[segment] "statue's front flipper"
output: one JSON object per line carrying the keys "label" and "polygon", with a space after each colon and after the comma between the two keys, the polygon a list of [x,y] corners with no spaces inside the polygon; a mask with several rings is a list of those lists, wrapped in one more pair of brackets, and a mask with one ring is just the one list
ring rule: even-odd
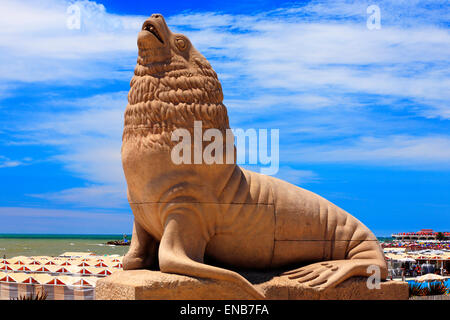
{"label": "statue's front flipper", "polygon": [[332,288],[351,277],[358,276],[362,276],[367,277],[373,275],[375,270],[372,266],[378,267],[380,271],[380,278],[385,280],[386,276],[385,267],[378,259],[351,259],[349,260],[333,260],[320,262],[305,266],[301,268],[283,273],[289,278],[297,281],[305,285],[321,290]]}
{"label": "statue's front flipper", "polygon": [[134,221],[132,238],[129,251],[125,256],[123,260],[123,269],[125,270],[144,269],[153,267],[157,265],[157,254],[158,244],[154,238],[143,229],[135,219]]}
{"label": "statue's front flipper", "polygon": [[203,261],[205,249],[208,240],[203,238],[198,221],[181,213],[172,213],[167,217],[159,251],[159,265],[162,272],[179,274],[222,281],[227,281],[236,284],[256,299],[265,299],[264,295],[259,292],[254,286],[243,277],[237,273],[232,271],[204,264]]}

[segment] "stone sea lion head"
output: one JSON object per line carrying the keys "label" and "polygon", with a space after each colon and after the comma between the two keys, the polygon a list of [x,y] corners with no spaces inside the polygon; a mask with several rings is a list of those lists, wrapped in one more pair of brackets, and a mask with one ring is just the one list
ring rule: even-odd
{"label": "stone sea lion head", "polygon": [[139,32],[137,41],[139,52],[139,57],[142,58],[144,63],[161,62],[166,61],[174,55],[183,56],[186,60],[190,60],[191,56],[194,55],[198,57],[200,55],[197,50],[193,47],[189,39],[185,35],[172,33],[161,14],[154,14],[144,22],[141,31]]}
{"label": "stone sea lion head", "polygon": [[[182,34],[172,32],[167,25],[164,18],[161,14],[154,14],[144,22],[141,30],[138,35],[137,43],[139,51],[138,63],[144,66],[157,66],[177,62],[182,64],[183,59],[186,67],[190,67],[191,71],[196,68],[209,69],[213,72],[212,68],[204,56],[195,49],[188,37]],[[157,67],[155,71],[159,71]]]}

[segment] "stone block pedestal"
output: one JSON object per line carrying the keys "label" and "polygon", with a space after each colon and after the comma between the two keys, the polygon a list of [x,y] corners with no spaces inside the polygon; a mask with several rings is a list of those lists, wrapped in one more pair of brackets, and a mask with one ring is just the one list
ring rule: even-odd
{"label": "stone block pedestal", "polygon": [[[162,273],[158,271],[142,270],[130,270],[117,272],[97,282],[95,293],[97,300],[236,300],[242,300],[253,299],[236,285],[225,282],[207,280],[172,274]],[[320,292],[315,289],[300,284],[283,276],[273,273],[239,272],[258,288],[270,300],[404,300],[408,299],[408,283],[399,281],[391,281],[381,282],[380,289],[368,289],[365,278],[355,277],[347,280],[336,287]]]}

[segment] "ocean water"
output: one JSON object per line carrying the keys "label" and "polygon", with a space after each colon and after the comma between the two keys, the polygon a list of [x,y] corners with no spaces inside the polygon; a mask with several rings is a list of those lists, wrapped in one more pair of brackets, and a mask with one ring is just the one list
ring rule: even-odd
{"label": "ocean water", "polygon": [[[42,255],[53,256],[57,256],[65,252],[71,251],[88,252],[92,252],[98,255],[111,255],[113,254],[124,255],[128,252],[129,246],[116,246],[106,245],[107,242],[113,240],[121,240],[124,235],[81,235],[29,234],[0,234],[0,258],[11,258],[17,256],[38,256]],[[378,237],[380,241],[392,240],[391,238]],[[131,240],[131,235],[127,235],[127,239]]]}
{"label": "ocean water", "polygon": [[[17,256],[39,256],[43,255],[52,256],[57,256],[69,251],[88,252],[92,252],[98,255],[125,255],[130,246],[118,246],[106,245],[107,242],[113,240],[121,240],[124,235],[59,235],[15,234],[0,234],[0,258],[11,258]],[[127,239],[131,240],[131,235],[127,235]]]}
{"label": "ocean water", "polygon": [[387,242],[392,241],[395,239],[391,237],[383,237],[377,236],[378,241],[381,242]]}

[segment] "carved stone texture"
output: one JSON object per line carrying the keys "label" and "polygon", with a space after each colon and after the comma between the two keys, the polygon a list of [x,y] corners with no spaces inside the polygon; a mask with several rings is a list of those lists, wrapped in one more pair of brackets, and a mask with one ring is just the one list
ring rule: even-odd
{"label": "carved stone texture", "polygon": [[[119,272],[98,281],[96,288],[96,299],[101,300],[250,300],[254,298],[234,283],[216,281],[146,270],[132,270]],[[379,288],[368,289],[366,277],[354,277],[346,280],[335,287],[324,291],[320,291],[287,278],[278,276],[272,272],[259,273],[255,272],[242,273],[268,300],[407,300],[409,295],[407,282],[395,281],[381,282]]]}
{"label": "carved stone texture", "polygon": [[[223,94],[217,75],[208,62],[194,47],[186,36],[172,33],[161,15],[155,14],[144,22],[137,41],[139,54],[128,97],[129,102],[126,108],[122,148],[122,163],[128,187],[128,198],[135,218],[130,250],[124,258],[124,270],[158,267],[163,272],[221,281],[237,285],[251,297],[261,299],[265,297],[261,288],[255,286],[230,268],[247,268],[265,271],[289,265],[295,269],[285,274],[291,279],[320,291],[329,289],[354,276],[368,277],[374,273],[384,280],[387,275],[387,267],[377,239],[370,230],[350,214],[318,195],[278,179],[242,169],[235,162],[235,149],[231,162],[195,164],[195,151],[191,156],[192,162],[177,164],[173,162],[172,149],[178,142],[172,141],[174,130],[181,129],[195,136],[195,121],[201,121],[201,130],[214,129],[225,136],[229,125],[226,107],[222,104]],[[206,148],[207,143],[202,142],[199,148]]]}

